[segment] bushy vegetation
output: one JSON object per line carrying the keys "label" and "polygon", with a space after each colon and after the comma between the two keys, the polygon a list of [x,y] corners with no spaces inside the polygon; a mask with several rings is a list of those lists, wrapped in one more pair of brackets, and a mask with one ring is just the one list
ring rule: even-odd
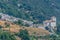
{"label": "bushy vegetation", "polygon": [[58,20],[60,20],[59,16],[60,18],[60,10],[59,12],[60,8],[60,0],[28,0],[30,1],[26,0],[0,0],[0,12],[6,13],[7,14],[12,15],[16,17],[20,17],[19,18],[28,20],[38,23],[43,23],[41,22],[47,19],[50,19],[51,16],[56,16]]}
{"label": "bushy vegetation", "polygon": [[6,27],[10,27],[10,24],[9,23],[5,23]]}
{"label": "bushy vegetation", "polygon": [[18,35],[21,39],[22,40],[30,40],[28,31],[26,30],[20,30],[19,34]]}
{"label": "bushy vegetation", "polygon": [[16,39],[14,35],[10,34],[10,32],[4,31],[0,31],[0,40],[16,40]]}

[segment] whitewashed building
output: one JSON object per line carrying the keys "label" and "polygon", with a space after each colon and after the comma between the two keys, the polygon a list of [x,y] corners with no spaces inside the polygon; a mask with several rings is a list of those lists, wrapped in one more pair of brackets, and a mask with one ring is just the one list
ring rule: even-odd
{"label": "whitewashed building", "polygon": [[54,29],[56,26],[56,17],[54,15],[53,18],[52,16],[50,20],[47,20],[43,22],[44,26],[44,27],[49,26],[50,26]]}
{"label": "whitewashed building", "polygon": [[57,30],[56,23],[56,17],[55,16],[51,17],[51,18],[52,19],[44,21],[43,23],[44,27],[48,27],[51,31],[56,30]]}
{"label": "whitewashed building", "polygon": [[53,28],[54,30],[56,27],[56,17],[54,16],[52,17],[51,18],[51,25]]}

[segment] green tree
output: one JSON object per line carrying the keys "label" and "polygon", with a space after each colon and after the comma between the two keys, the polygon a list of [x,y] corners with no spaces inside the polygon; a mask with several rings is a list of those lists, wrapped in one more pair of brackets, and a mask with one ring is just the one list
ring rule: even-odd
{"label": "green tree", "polygon": [[31,40],[29,38],[29,34],[27,30],[20,30],[19,35],[20,38],[23,38],[20,40]]}
{"label": "green tree", "polygon": [[2,16],[0,14],[0,20]]}
{"label": "green tree", "polygon": [[0,40],[15,40],[17,39],[13,36],[15,35],[10,34],[10,32],[4,31],[0,31]]}
{"label": "green tree", "polygon": [[0,24],[0,28],[4,28],[1,26]]}
{"label": "green tree", "polygon": [[9,23],[5,23],[6,27],[10,27],[10,24]]}
{"label": "green tree", "polygon": [[24,26],[23,25],[23,21],[21,20],[17,20],[19,21],[15,21],[14,23],[20,25]]}
{"label": "green tree", "polygon": [[29,24],[25,24],[24,26],[29,27]]}

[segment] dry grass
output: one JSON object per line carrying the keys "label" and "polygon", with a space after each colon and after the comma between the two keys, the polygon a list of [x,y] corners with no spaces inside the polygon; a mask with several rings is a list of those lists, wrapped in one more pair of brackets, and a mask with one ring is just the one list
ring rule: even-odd
{"label": "dry grass", "polygon": [[[19,32],[20,29],[27,29],[30,35],[34,33],[37,35],[45,35],[43,34],[47,35],[51,33],[46,30],[39,28],[37,28],[25,27],[24,28],[18,25],[14,24],[10,23],[12,22],[2,21],[0,19],[0,26],[1,24],[4,28],[1,29],[5,30],[15,33]],[[9,23],[10,25],[10,27],[6,28],[5,27],[5,22]]]}

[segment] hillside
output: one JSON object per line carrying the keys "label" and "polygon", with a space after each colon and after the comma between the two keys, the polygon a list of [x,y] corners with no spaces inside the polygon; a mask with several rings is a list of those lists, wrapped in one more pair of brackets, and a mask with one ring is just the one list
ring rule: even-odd
{"label": "hillside", "polygon": [[36,23],[42,23],[44,21],[42,20],[50,19],[51,16],[56,16],[59,23],[60,17],[59,19],[60,15],[60,0],[0,0],[0,12],[4,13],[15,16],[15,17],[19,17],[19,18],[32,21]]}
{"label": "hillside", "polygon": [[[20,29],[24,29],[22,30],[27,29],[28,30],[30,35],[32,35],[35,31],[36,33],[36,35],[45,35],[43,34],[49,35],[50,33],[50,32],[41,28],[36,28],[26,27],[20,26],[10,22],[5,21],[1,21],[0,19],[0,26],[2,26],[2,29],[6,31],[9,31],[13,33],[18,33]],[[9,24],[9,27],[6,27],[7,24]],[[5,23],[6,23],[6,24],[5,25]]]}
{"label": "hillside", "polygon": [[2,31],[0,31],[1,32],[5,32],[3,31],[8,32],[9,32],[13,35],[15,36],[16,40],[20,40],[22,39],[18,36],[14,34],[18,34],[20,31],[21,30],[27,30],[30,36],[34,36],[38,37],[43,36],[50,35],[50,32],[44,29],[40,28],[27,27],[25,27],[18,25],[15,24],[7,21],[4,21],[0,20],[0,30],[4,30]]}

